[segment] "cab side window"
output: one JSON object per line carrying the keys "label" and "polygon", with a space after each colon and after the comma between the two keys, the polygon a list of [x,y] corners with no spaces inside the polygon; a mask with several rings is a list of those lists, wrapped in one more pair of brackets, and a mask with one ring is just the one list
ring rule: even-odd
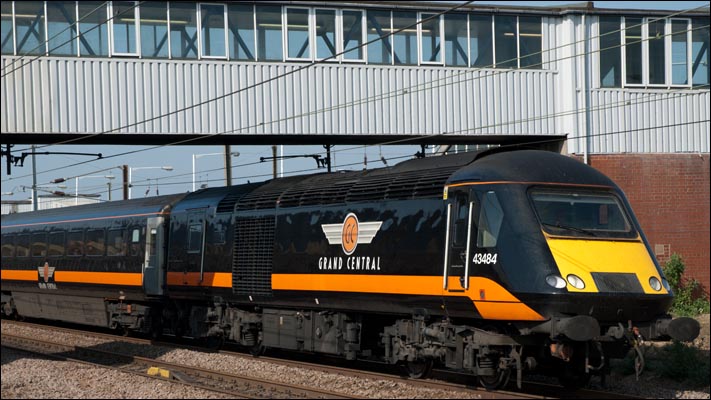
{"label": "cab side window", "polygon": [[469,211],[469,203],[467,194],[461,193],[456,195],[454,207],[455,216],[453,238],[453,246],[460,247],[464,247],[466,246]]}
{"label": "cab side window", "polygon": [[480,215],[479,220],[479,228],[477,238],[477,246],[480,248],[488,248],[495,247],[497,242],[500,230],[504,217],[504,213],[497,196],[494,191],[488,191],[483,195]]}

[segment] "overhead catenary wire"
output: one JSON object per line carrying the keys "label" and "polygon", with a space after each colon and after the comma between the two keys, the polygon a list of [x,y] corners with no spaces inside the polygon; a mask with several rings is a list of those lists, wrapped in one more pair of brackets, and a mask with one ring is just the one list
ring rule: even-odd
{"label": "overhead catenary wire", "polygon": [[[209,135],[201,136],[196,138],[188,139],[172,143],[152,147],[135,151],[121,153],[110,156],[103,158],[108,158],[116,156],[120,156],[132,154],[139,152],[146,151],[158,148],[172,145],[181,144],[221,134],[243,130],[249,128],[240,128],[238,129]],[[308,115],[312,115],[317,112],[323,112],[337,108],[349,106],[355,104],[361,104],[365,101],[362,99],[357,101],[350,104],[334,106],[327,109],[316,111],[308,112],[303,114],[299,116],[295,116],[289,117],[274,121],[258,124],[260,125],[269,124],[279,122],[288,119],[303,117]],[[529,119],[525,120],[509,121],[504,123],[474,128],[467,130],[463,130],[455,132],[451,132],[429,135],[430,137],[434,137],[439,136],[445,134],[450,134],[454,133],[471,131],[479,129],[489,128],[497,126],[506,125],[534,120],[535,119]],[[555,62],[567,58],[573,57],[584,56],[590,54],[594,52],[604,51],[611,48],[623,46],[621,45],[608,48],[604,48],[597,50],[589,52],[584,52],[573,56],[557,59],[546,61],[549,62]],[[435,87],[432,82],[428,82],[423,84],[412,86],[416,88],[420,86],[424,88],[419,90],[426,90],[431,89]],[[573,43],[566,44],[555,48],[547,49],[545,51],[539,52],[539,54],[543,52],[550,51],[577,43],[586,40],[593,39],[592,38],[587,38],[577,42]],[[412,139],[405,139],[401,140],[375,144],[375,145],[388,144],[392,144],[400,142],[405,142],[409,140],[417,140],[417,137]],[[496,74],[508,72],[508,68],[507,70],[503,70],[492,72],[486,76],[478,77],[476,78],[478,79],[482,78]],[[680,13],[675,13],[665,17],[659,18],[660,19],[666,18],[696,9],[696,8],[688,10],[679,12]],[[479,69],[467,69],[462,72],[457,75],[474,72]],[[556,115],[548,115],[550,116],[537,117],[535,118],[539,119],[556,117]],[[344,149],[338,149],[332,152],[344,151],[354,149],[354,148],[348,148]],[[65,168],[87,163],[86,161],[79,163],[67,166]],[[440,79],[451,79],[457,76],[455,75],[447,77]],[[461,80],[457,82],[446,83],[442,86],[461,82]],[[537,53],[521,57],[522,58],[535,55]],[[319,62],[313,62],[307,66],[314,65]],[[365,43],[362,46],[366,45],[378,39]],[[365,146],[354,147],[360,149],[358,148],[369,146],[367,145]],[[418,22],[419,24],[427,20],[423,20]],[[689,88],[683,88],[679,90],[686,90]],[[614,32],[610,32],[602,35],[610,34]],[[380,38],[384,38],[390,35],[386,35]],[[381,97],[384,95],[378,95],[375,97]],[[165,115],[160,116],[154,118],[164,117]],[[390,33],[392,34],[397,33],[397,31]],[[397,89],[398,92],[404,89]],[[562,115],[569,115],[570,111],[568,114],[559,114]],[[13,179],[13,178],[7,180],[9,181]],[[272,79],[278,78],[277,76]],[[670,93],[669,91],[664,94]],[[145,122],[144,120],[139,123]],[[401,29],[407,29],[407,27]],[[574,112],[580,112],[579,110]],[[18,177],[14,179],[22,178]],[[101,134],[98,133],[94,135]],[[40,173],[47,172],[44,171]],[[621,30],[616,31],[620,32]]]}

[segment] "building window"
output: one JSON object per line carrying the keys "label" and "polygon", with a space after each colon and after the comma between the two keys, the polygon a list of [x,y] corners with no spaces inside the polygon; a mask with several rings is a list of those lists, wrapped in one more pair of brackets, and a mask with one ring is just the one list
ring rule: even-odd
{"label": "building window", "polygon": [[76,13],[76,2],[72,1],[51,1],[47,3],[47,26],[49,42],[48,45],[49,49],[48,51],[50,55],[78,56],[77,48]]}
{"label": "building window", "polygon": [[282,22],[281,7],[277,6],[256,6],[256,13],[257,35],[257,56],[259,61],[283,61],[283,56]]}
{"label": "building window", "polygon": [[200,4],[201,43],[202,47],[202,57],[213,58],[222,58],[226,57],[226,28],[225,30],[226,22],[225,5],[207,4]]}
{"label": "building window", "polygon": [[522,15],[519,19],[519,68],[542,69],[542,42],[541,21],[541,17],[524,17]]}
{"label": "building window", "polygon": [[230,54],[229,55],[230,59],[245,60],[255,61],[255,41],[254,18],[254,7],[251,5],[242,5],[228,4],[228,33]]}
{"label": "building window", "polygon": [[444,29],[445,51],[445,65],[452,66],[469,66],[467,47],[468,48],[467,16],[463,14],[448,14],[444,16],[445,31]]}
{"label": "building window", "polygon": [[321,60],[334,57],[338,52],[336,46],[336,10],[316,9],[315,14],[316,25],[315,26],[315,39],[316,59]]}
{"label": "building window", "polygon": [[295,8],[286,7],[286,11],[287,29],[286,27],[287,50],[287,59],[301,60],[306,59],[311,59],[309,40],[309,9]]}
{"label": "building window", "polygon": [[709,70],[709,65],[711,62],[709,47],[709,35],[710,33],[708,19],[703,20],[693,20],[692,26],[691,49],[691,67],[692,81],[694,86],[703,85],[709,85],[710,79]]}
{"label": "building window", "polygon": [[[397,32],[392,36],[393,40],[394,60],[394,64],[411,65],[417,65],[418,56],[417,45],[417,13],[413,12],[393,12],[392,25],[393,23],[393,32]],[[399,33],[397,31],[402,29]]]}
{"label": "building window", "polygon": [[392,44],[391,36],[384,37],[392,32],[391,21],[391,15],[390,11],[374,11],[368,10],[366,15],[367,25],[367,47],[368,63],[375,64],[392,64]]}
{"label": "building window", "polygon": [[141,56],[144,58],[169,58],[168,20],[167,15],[167,3],[161,2],[145,2],[140,5],[140,18]]}
{"label": "building window", "polygon": [[86,1],[78,1],[78,23],[80,35],[80,55],[89,56],[108,56],[108,30],[106,25],[107,15],[106,2]]}
{"label": "building window", "polygon": [[[652,86],[692,86],[689,77],[698,72],[700,68],[704,69],[704,84],[708,84],[708,26],[700,38],[694,35],[694,26],[691,19],[618,18],[610,17],[600,17],[599,22],[600,40],[600,87]],[[706,51],[705,56],[699,57],[699,51]],[[622,29],[622,35],[615,34],[618,29]],[[620,73],[620,65],[624,66],[624,73]],[[622,45],[621,52],[615,48]],[[702,63],[698,58],[705,59]],[[702,44],[705,39],[706,47]]]}
{"label": "building window", "polygon": [[40,1],[18,1],[14,3],[15,11],[15,27],[17,35],[16,46],[18,55],[30,54],[35,55],[46,54],[45,35],[44,2]]}
{"label": "building window", "polygon": [[0,4],[1,17],[0,24],[0,46],[2,54],[14,54],[14,46],[13,15],[12,9],[14,4],[10,1],[5,1]]}
{"label": "building window", "polygon": [[364,58],[364,50],[362,46],[365,41],[364,36],[365,31],[364,26],[363,11],[353,10],[342,10],[342,23],[343,39],[342,41],[344,54],[342,56],[343,60],[354,61],[362,61]]}
{"label": "building window", "polygon": [[132,1],[113,1],[110,8],[113,19],[111,20],[112,32],[113,37],[112,42],[113,46],[112,51],[112,55],[127,55],[138,56],[137,41],[137,28],[136,17],[137,9],[136,2]]}
{"label": "building window", "polygon": [[494,66],[493,59],[493,32],[492,16],[488,15],[470,15],[469,29],[470,31],[470,41],[471,67],[487,67],[491,68]]}
{"label": "building window", "polygon": [[601,17],[599,29],[600,40],[599,44],[600,48],[600,79],[602,87],[620,87],[622,78],[621,65],[621,51],[620,22],[620,17]]}
{"label": "building window", "polygon": [[421,63],[442,63],[442,56],[441,45],[442,41],[441,32],[442,16],[435,16],[435,14],[430,14],[420,13],[421,22],[420,26],[421,36]]}
{"label": "building window", "polygon": [[518,66],[517,57],[516,17],[517,16],[501,16],[497,15],[495,18],[495,46],[496,68],[515,68]]}
{"label": "building window", "polygon": [[198,33],[196,15],[196,9],[194,4],[171,2],[169,11],[170,15],[170,35],[171,57],[182,59],[196,59],[198,56]]}
{"label": "building window", "polygon": [[625,78],[625,84],[636,84],[638,85],[643,83],[643,75],[642,66],[643,62],[642,45],[642,18],[624,18],[624,37],[625,65],[626,69]]}
{"label": "building window", "polygon": [[48,256],[53,257],[59,257],[64,255],[65,247],[65,236],[64,232],[54,232],[49,234]]}
{"label": "building window", "polygon": [[689,21],[685,20],[672,20],[671,27],[672,31],[671,36],[671,63],[672,85],[688,85],[688,52],[687,39],[689,27]]}
{"label": "building window", "polygon": [[666,40],[665,31],[665,20],[657,20],[655,21],[651,21],[647,24],[648,32],[648,58],[649,62],[648,73],[648,81],[650,85],[665,85],[665,44]]}

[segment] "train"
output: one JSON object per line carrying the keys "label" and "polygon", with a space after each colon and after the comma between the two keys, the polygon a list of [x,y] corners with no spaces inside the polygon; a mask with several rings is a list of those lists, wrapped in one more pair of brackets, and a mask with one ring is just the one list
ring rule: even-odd
{"label": "train", "polygon": [[523,374],[534,372],[555,375],[567,388],[584,386],[592,376],[609,374],[609,359],[624,357],[645,340],[692,340],[699,335],[699,323],[691,318],[672,318],[667,312],[674,296],[623,191],[611,179],[577,159],[553,151],[503,148],[417,158],[384,168],[295,176],[227,187],[207,188],[193,192],[5,215],[2,219],[2,315],[72,322],[159,337],[166,335],[193,338],[217,346],[228,340],[257,356],[269,348],[341,357],[347,360],[376,360],[398,365],[412,378],[427,377],[434,367],[466,373],[486,389],[502,388],[513,375],[520,387]]}

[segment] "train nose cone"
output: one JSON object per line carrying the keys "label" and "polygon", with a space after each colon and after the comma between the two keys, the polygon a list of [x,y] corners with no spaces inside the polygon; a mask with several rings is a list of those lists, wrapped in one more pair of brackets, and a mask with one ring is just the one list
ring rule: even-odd
{"label": "train nose cone", "polygon": [[686,317],[679,317],[670,321],[667,331],[668,335],[675,339],[675,340],[688,342],[697,338],[700,332],[700,326],[699,322],[692,318]]}

